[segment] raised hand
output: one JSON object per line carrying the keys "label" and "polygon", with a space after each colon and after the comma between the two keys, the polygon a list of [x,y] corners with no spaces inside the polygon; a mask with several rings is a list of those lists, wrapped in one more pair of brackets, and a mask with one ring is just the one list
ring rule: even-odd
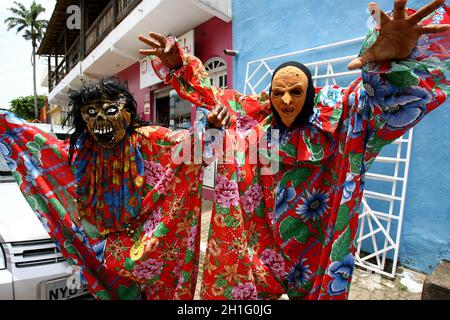
{"label": "raised hand", "polygon": [[154,55],[158,57],[164,65],[171,69],[177,69],[182,66],[182,59],[177,48],[175,44],[175,39],[171,37],[167,38],[160,34],[153,32],[149,32],[149,37],[142,36],[144,35],[139,35],[138,39],[142,42],[150,46],[153,49],[140,49],[139,52],[144,55]]}
{"label": "raised hand", "polygon": [[435,0],[424,6],[410,16],[406,15],[405,7],[408,0],[395,0],[394,5],[393,18],[389,17],[377,4],[373,2],[368,5],[370,13],[379,18],[377,22],[379,29],[379,35],[375,43],[362,56],[351,61],[348,66],[349,70],[357,69],[370,62],[379,62],[397,59],[402,59],[408,57],[414,47],[415,47],[420,36],[424,34],[439,33],[450,30],[450,25],[446,24],[438,25],[420,25],[421,20],[440,7],[446,0]]}
{"label": "raised hand", "polygon": [[229,126],[230,122],[230,116],[228,113],[228,109],[224,106],[222,105],[218,105],[212,109],[207,115],[206,118],[211,127],[216,128],[220,128],[224,126],[226,127]]}

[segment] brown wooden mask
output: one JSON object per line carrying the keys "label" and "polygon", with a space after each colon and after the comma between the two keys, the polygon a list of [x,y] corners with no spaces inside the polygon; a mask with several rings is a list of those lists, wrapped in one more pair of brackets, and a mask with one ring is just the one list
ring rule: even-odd
{"label": "brown wooden mask", "polygon": [[111,148],[118,144],[123,139],[130,124],[130,113],[125,109],[126,99],[123,95],[121,95],[115,100],[111,100],[106,98],[93,101],[81,107],[81,114],[89,132],[96,142],[106,148]]}

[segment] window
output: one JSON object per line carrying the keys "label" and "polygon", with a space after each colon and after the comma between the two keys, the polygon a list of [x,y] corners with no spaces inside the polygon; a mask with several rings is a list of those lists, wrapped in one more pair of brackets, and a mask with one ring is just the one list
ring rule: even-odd
{"label": "window", "polygon": [[205,68],[208,73],[210,78],[211,84],[213,86],[219,87],[223,89],[227,88],[227,66],[226,62],[223,58],[219,57],[213,57],[208,60],[205,64]]}

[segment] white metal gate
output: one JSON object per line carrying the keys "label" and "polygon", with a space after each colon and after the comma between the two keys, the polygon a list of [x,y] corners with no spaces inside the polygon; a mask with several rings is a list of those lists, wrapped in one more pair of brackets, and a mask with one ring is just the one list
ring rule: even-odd
{"label": "white metal gate", "polygon": [[[367,269],[389,277],[395,277],[397,265],[405,199],[412,138],[412,129],[403,136],[384,148],[374,162],[366,176],[365,190],[360,210],[358,235],[356,241],[357,252],[355,259],[357,265]],[[244,94],[255,94],[269,89],[271,77],[274,69],[283,62],[289,60],[295,60],[300,61],[309,67],[313,75],[314,85],[320,87],[335,83],[340,86],[348,86],[350,82],[360,75],[360,70],[347,71],[346,65],[358,55],[348,55],[348,53],[358,52],[364,37],[348,40],[255,60],[247,63]]]}

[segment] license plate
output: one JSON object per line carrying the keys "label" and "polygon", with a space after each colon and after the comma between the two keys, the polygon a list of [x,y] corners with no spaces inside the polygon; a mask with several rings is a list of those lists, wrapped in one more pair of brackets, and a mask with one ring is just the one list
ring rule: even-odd
{"label": "license plate", "polygon": [[65,300],[72,299],[79,296],[84,295],[88,293],[88,291],[85,285],[78,289],[69,289],[67,286],[67,278],[60,279],[49,281],[44,284],[45,299],[50,300]]}

